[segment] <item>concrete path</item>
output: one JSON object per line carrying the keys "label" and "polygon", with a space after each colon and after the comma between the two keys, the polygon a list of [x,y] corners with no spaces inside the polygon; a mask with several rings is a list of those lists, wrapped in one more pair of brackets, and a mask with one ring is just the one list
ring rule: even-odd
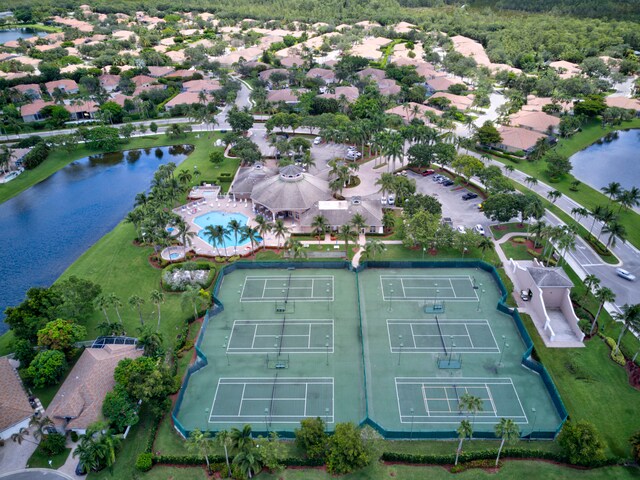
{"label": "concrete path", "polygon": [[[4,473],[0,473],[0,479],[7,480],[75,480],[62,472],[50,469],[37,468],[35,469],[26,469]],[[79,478],[85,478],[84,476]]]}
{"label": "concrete path", "polygon": [[10,438],[6,440],[4,447],[0,447],[0,473],[16,471],[26,468],[29,459],[37,447],[37,446],[32,435],[29,435],[20,446],[17,442],[13,442]]}

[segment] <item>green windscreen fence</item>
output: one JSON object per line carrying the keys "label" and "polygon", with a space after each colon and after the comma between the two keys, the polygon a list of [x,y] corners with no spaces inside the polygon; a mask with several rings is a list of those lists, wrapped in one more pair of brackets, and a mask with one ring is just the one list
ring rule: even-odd
{"label": "green windscreen fence", "polygon": [[[481,262],[369,262],[354,272],[347,262],[305,263],[240,262],[223,269],[214,286],[215,305],[207,315],[196,344],[197,360],[189,369],[172,414],[176,428],[184,436],[194,429],[214,431],[250,424],[257,433],[276,431],[289,438],[305,417],[321,417],[331,432],[337,422],[348,421],[371,425],[388,438],[454,438],[461,419],[473,419],[475,437],[493,437],[494,426],[502,417],[514,419],[524,437],[554,438],[566,417],[566,410],[546,370],[531,358],[532,343],[516,311],[505,307],[506,291],[493,267]],[[473,414],[461,407],[460,396],[473,395],[480,399],[481,409]]]}

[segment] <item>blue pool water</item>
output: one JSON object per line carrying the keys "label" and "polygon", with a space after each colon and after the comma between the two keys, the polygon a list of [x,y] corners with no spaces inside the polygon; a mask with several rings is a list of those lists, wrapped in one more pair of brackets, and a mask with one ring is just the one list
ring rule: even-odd
{"label": "blue pool water", "polygon": [[[219,225],[227,227],[229,222],[233,219],[237,220],[241,226],[245,226],[247,224],[248,218],[244,215],[237,213],[230,213],[214,211],[194,218],[194,223],[203,229],[198,232],[198,236],[210,244],[213,243],[204,235],[204,230],[207,226],[212,225],[214,226]],[[241,241],[241,232],[238,233],[238,242],[236,245],[234,233],[230,232],[228,236],[225,240],[226,247],[243,246],[249,244],[250,240]],[[223,247],[220,243],[219,247]]]}

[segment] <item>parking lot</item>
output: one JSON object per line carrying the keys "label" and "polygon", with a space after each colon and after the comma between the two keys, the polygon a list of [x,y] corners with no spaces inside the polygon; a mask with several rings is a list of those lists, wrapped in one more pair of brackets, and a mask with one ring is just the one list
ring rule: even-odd
{"label": "parking lot", "polygon": [[486,232],[489,232],[488,225],[492,223],[476,206],[481,202],[481,197],[466,201],[462,200],[462,196],[470,190],[456,185],[447,188],[439,183],[433,181],[433,175],[424,177],[408,170],[408,178],[415,179],[418,193],[433,195],[442,203],[442,218],[450,217],[453,223],[453,227],[464,226],[467,230],[480,223],[484,227]]}

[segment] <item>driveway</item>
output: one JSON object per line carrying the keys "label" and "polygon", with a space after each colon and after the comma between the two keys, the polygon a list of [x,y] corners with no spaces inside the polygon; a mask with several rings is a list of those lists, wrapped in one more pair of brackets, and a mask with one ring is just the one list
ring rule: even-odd
{"label": "driveway", "polygon": [[0,447],[0,474],[7,472],[11,472],[25,468],[29,459],[37,447],[37,446],[33,441],[33,437],[31,434],[21,445],[8,439],[5,442],[4,447]]}
{"label": "driveway", "polygon": [[39,469],[31,469],[16,471],[8,473],[0,474],[0,479],[5,480],[72,480],[72,478],[61,472],[54,470],[37,468]]}
{"label": "driveway", "polygon": [[415,179],[418,193],[431,195],[435,196],[442,204],[442,217],[451,217],[454,227],[464,226],[467,230],[480,223],[488,232],[488,227],[492,222],[476,207],[481,201],[481,197],[469,201],[465,201],[461,198],[468,190],[455,185],[451,187],[446,187],[438,183],[433,181],[433,176],[424,177],[409,171],[407,177]]}

